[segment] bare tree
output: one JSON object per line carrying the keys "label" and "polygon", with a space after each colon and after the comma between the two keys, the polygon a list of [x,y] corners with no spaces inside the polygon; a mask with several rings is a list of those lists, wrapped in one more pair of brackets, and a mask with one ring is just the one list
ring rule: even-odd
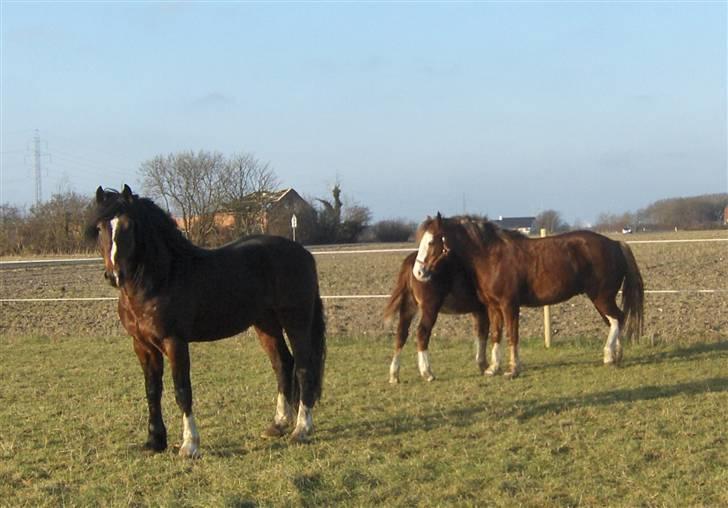
{"label": "bare tree", "polygon": [[549,209],[542,212],[536,216],[535,222],[534,226],[538,229],[542,228],[552,233],[557,232],[565,231],[569,229],[569,225],[562,219],[561,215],[558,211]]}
{"label": "bare tree", "polygon": [[371,219],[371,212],[368,208],[355,203],[344,205],[341,199],[341,189],[338,183],[332,189],[333,203],[327,199],[315,198],[323,207],[317,212],[317,227],[318,235],[317,242],[326,243],[346,243],[355,242],[360,234],[368,225]]}
{"label": "bare tree", "polygon": [[23,233],[24,218],[22,210],[18,207],[3,203],[0,207],[0,255],[14,254],[18,254],[22,253],[24,244]]}
{"label": "bare tree", "polygon": [[193,242],[204,244],[215,230],[215,218],[223,201],[223,194],[229,184],[224,156],[218,152],[200,151],[196,153],[189,151],[165,156],[157,156],[141,165],[140,172],[144,191],[153,198],[163,200],[168,210],[181,216],[183,228]]}
{"label": "bare tree", "polygon": [[244,233],[262,232],[263,228],[261,221],[264,216],[266,206],[270,204],[270,193],[280,185],[279,181],[269,163],[263,163],[250,153],[240,153],[232,156],[228,161],[226,167],[226,183],[223,193],[223,206],[235,216],[234,234],[238,235]]}

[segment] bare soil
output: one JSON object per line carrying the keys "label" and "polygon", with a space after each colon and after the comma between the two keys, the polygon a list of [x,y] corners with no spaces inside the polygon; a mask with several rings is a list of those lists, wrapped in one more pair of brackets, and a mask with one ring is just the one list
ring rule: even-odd
{"label": "bare soil", "polygon": [[[728,339],[728,242],[691,242],[687,243],[635,243],[631,245],[641,270],[647,290],[685,290],[690,292],[646,295],[644,340],[654,343],[712,341]],[[11,267],[0,265],[0,299],[19,298],[57,298],[65,300],[49,302],[0,302],[0,335],[22,336],[31,335],[54,337],[126,335],[119,323],[115,301],[75,301],[68,298],[115,297],[117,292],[104,281],[100,261],[76,265],[56,265]],[[345,253],[330,253],[331,249],[313,249],[329,253],[317,255],[321,292],[323,296],[389,295],[405,253]],[[359,339],[392,335],[396,323],[384,324],[381,315],[387,299],[325,298],[328,332],[332,336]],[[551,308],[554,343],[563,337],[603,341],[608,330],[587,298],[580,296]],[[432,346],[445,339],[471,338],[473,334],[470,317],[442,315],[434,329]],[[524,340],[541,340],[543,332],[542,309],[523,309],[521,319],[521,335]],[[728,239],[728,233],[721,231],[619,237],[631,241],[718,237]],[[349,249],[415,247],[411,245],[369,246],[357,245]],[[719,289],[720,293],[697,293],[702,289]]]}

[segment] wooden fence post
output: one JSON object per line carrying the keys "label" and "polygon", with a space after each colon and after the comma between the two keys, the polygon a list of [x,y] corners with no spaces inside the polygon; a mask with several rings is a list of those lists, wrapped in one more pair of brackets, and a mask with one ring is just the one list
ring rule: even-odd
{"label": "wooden fence post", "polygon": [[[543,307],[544,311],[544,331],[545,347],[550,349],[551,343],[551,325],[550,310],[550,306],[547,305]],[[540,228],[540,237],[547,237],[547,232],[545,228]]]}

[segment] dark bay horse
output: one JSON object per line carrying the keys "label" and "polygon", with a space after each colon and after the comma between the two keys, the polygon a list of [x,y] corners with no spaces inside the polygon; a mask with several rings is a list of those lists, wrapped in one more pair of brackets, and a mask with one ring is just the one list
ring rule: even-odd
{"label": "dark bay horse", "polygon": [[439,313],[452,314],[473,314],[474,326],[478,338],[476,346],[476,362],[482,374],[487,367],[486,348],[489,324],[486,308],[477,298],[474,286],[463,268],[452,259],[442,262],[429,281],[421,282],[414,277],[413,270],[416,262],[417,252],[413,252],[403,260],[396,283],[384,312],[385,321],[390,321],[397,313],[399,318],[394,344],[394,352],[389,372],[389,382],[393,384],[399,383],[400,355],[408,337],[410,325],[419,310],[420,318],[416,331],[418,366],[421,376],[428,381],[434,380],[428,350],[431,333]]}
{"label": "dark bay horse", "polygon": [[[474,278],[478,297],[488,308],[493,343],[492,362],[486,373],[494,374],[500,370],[500,336],[504,324],[509,338],[510,354],[510,370],[506,375],[514,378],[520,373],[518,320],[521,306],[533,307],[559,303],[579,294],[586,294],[610,328],[604,351],[604,364],[619,364],[622,356],[620,337],[623,330],[626,337],[642,334],[644,295],[643,279],[629,245],[590,231],[576,231],[543,238],[531,239],[517,232],[501,229],[489,222],[478,223],[442,218],[439,213],[435,218],[425,221],[418,232],[419,250],[413,273],[419,281],[430,281],[449,257],[455,257]],[[622,288],[622,310],[616,305],[616,295]]]}
{"label": "dark bay horse", "polygon": [[[190,376],[189,342],[219,340],[254,326],[262,346],[269,357],[277,379],[277,403],[273,421],[263,436],[280,437],[289,425],[296,424],[290,439],[298,441],[306,440],[313,430],[312,408],[321,394],[326,352],[324,319],[315,262],[311,254],[300,245],[280,237],[254,236],[211,250],[197,247],[186,239],[168,214],[147,198],[139,198],[126,184],[121,193],[98,187],[94,212],[86,235],[97,242],[105,263],[105,277],[120,291],[118,310],[122,325],[133,338],[133,345],[144,372],[149,415],[147,448],[159,452],[167,447],[167,434],[161,411],[163,355],[167,357],[172,373],[176,401],[183,414],[183,443],[179,451],[181,456],[198,457],[199,436],[193,415]],[[297,417],[292,413],[297,405]]]}

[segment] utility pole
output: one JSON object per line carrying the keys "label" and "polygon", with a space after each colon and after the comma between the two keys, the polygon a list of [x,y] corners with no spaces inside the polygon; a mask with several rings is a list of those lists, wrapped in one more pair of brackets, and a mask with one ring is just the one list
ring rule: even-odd
{"label": "utility pole", "polygon": [[35,185],[35,202],[38,206],[42,201],[42,175],[41,160],[43,156],[47,156],[49,154],[41,152],[41,141],[39,131],[40,130],[36,129],[33,141],[34,167]]}

